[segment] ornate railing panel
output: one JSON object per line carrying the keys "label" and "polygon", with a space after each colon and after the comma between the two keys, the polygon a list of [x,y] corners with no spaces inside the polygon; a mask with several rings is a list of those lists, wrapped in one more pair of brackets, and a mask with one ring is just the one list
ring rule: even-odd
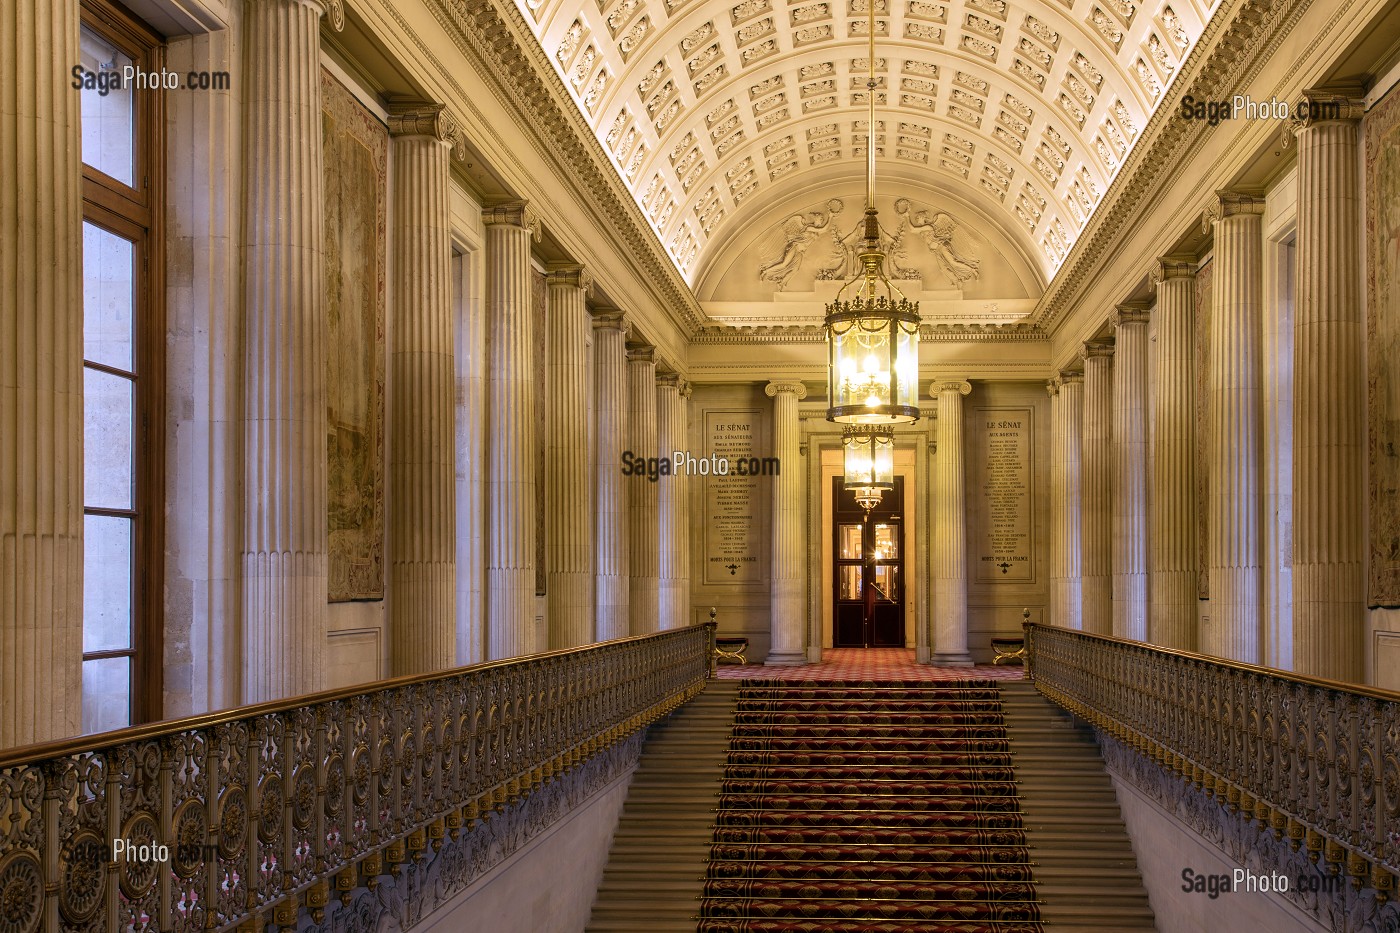
{"label": "ornate railing panel", "polygon": [[1400,694],[1308,678],[1274,670],[1054,627],[1025,625],[1029,675],[1043,694],[1211,794],[1246,818],[1268,826],[1279,839],[1286,833],[1295,850],[1305,845],[1312,860],[1323,859],[1335,874],[1344,870],[1358,883],[1371,883],[1382,901],[1393,894],[1400,869]]}
{"label": "ornate railing panel", "polygon": [[318,920],[332,891],[346,892],[459,833],[696,695],[710,673],[714,623],[592,646],[336,691],[0,753],[0,929],[8,933],[251,930],[259,920],[293,927],[303,906]]}

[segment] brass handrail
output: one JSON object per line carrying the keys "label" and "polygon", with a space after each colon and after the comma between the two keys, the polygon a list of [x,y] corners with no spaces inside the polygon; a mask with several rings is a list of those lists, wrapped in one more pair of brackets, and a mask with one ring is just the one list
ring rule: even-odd
{"label": "brass handrail", "polygon": [[[364,685],[8,751],[0,762],[0,883],[11,928],[28,931],[229,930],[259,918],[293,926],[302,906],[319,915],[333,888],[343,893],[457,834],[680,705],[700,691],[710,671],[713,623],[589,646]],[[150,856],[126,860],[113,849],[118,839]]]}
{"label": "brass handrail", "polygon": [[1346,684],[1115,638],[1028,622],[1024,624],[1028,675],[1043,694],[1211,795],[1244,818],[1255,820],[1316,860],[1321,858],[1334,874],[1344,870],[1357,884],[1370,883],[1381,901],[1393,895],[1400,870],[1400,693]]}

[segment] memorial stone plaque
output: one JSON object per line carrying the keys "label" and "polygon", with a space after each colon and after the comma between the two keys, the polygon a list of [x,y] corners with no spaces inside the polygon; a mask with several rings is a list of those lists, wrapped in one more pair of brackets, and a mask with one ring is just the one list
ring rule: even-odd
{"label": "memorial stone plaque", "polygon": [[974,452],[977,462],[976,478],[980,485],[982,519],[976,541],[977,578],[979,582],[1034,582],[1032,535],[1033,523],[1031,466],[1030,462],[1032,409],[1026,408],[984,408],[977,410]]}
{"label": "memorial stone plaque", "polygon": [[704,417],[705,453],[713,463],[716,459],[731,466],[728,474],[703,476],[705,517],[705,583],[710,584],[765,583],[767,561],[760,558],[763,539],[759,509],[764,500],[758,485],[765,480],[758,477],[737,474],[732,468],[733,461],[759,455],[755,434],[761,414],[756,410],[706,410]]}

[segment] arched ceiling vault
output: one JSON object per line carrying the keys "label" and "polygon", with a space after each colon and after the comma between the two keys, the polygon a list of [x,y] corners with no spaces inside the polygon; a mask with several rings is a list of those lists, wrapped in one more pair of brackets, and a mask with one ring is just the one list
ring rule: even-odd
{"label": "arched ceiling vault", "polygon": [[[866,143],[868,0],[516,0],[536,35],[687,282],[696,283],[729,235],[761,220],[758,208],[833,178],[863,177]],[[876,152],[882,193],[928,173],[927,189],[957,190],[1031,254],[1045,281],[1052,279],[1219,0],[912,0],[873,0],[876,5]]]}

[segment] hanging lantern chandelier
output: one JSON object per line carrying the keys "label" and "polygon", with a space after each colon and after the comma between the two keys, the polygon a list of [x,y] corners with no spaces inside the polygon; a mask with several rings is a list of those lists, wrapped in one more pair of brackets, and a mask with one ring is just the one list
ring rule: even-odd
{"label": "hanging lantern chandelier", "polygon": [[844,481],[866,512],[878,505],[885,490],[893,488],[893,425],[911,423],[919,419],[917,387],[920,316],[918,302],[909,300],[891,283],[886,273],[875,194],[875,1],[869,0],[867,160],[866,208],[858,272],[844,284],[826,308],[825,333],[828,350],[828,420],[848,426],[843,435]]}
{"label": "hanging lantern chandelier", "polygon": [[856,501],[867,513],[879,505],[884,492],[894,487],[894,437],[890,430],[882,426],[846,426],[843,435],[843,478],[846,488],[852,490]]}
{"label": "hanging lantern chandelier", "polygon": [[876,143],[874,108],[877,84],[874,71],[875,0],[867,0],[869,9],[867,156],[867,192],[862,243],[858,256],[860,267],[852,279],[844,283],[826,309],[825,332],[828,348],[829,420],[845,424],[886,425],[915,422],[918,418],[917,395],[919,328],[919,304],[906,298],[887,278],[875,197]]}

